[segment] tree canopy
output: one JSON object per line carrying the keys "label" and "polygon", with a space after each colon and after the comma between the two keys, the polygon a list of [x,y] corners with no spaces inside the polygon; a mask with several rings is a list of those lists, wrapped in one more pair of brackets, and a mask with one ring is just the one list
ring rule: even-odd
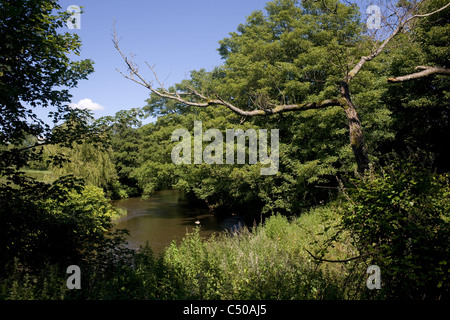
{"label": "tree canopy", "polygon": [[[244,198],[264,203],[279,203],[270,210],[285,209],[296,211],[300,202],[321,201],[336,183],[335,177],[362,168],[393,150],[400,152],[408,150],[401,135],[406,131],[400,123],[408,123],[394,96],[404,103],[412,103],[405,96],[404,86],[417,86],[409,83],[390,84],[387,79],[410,72],[417,65],[424,64],[446,68],[441,60],[416,59],[427,56],[432,48],[423,42],[435,43],[433,51],[442,55],[449,54],[441,38],[447,22],[443,20],[445,4],[436,0],[424,3],[400,4],[385,28],[390,32],[383,38],[376,38],[369,32],[357,6],[336,1],[327,5],[317,1],[279,1],[268,2],[264,11],[255,11],[228,37],[220,41],[218,50],[225,63],[210,71],[202,70],[192,71],[190,78],[166,89],[154,72],[157,87],[142,77],[132,59],[124,56],[115,35],[115,47],[126,60],[129,74],[124,76],[150,89],[151,94],[144,111],[153,116],[159,116],[155,126],[142,129],[146,137],[153,137],[161,141],[160,134],[169,139],[170,133],[168,126],[191,128],[194,120],[202,120],[206,127],[225,130],[227,123],[236,128],[279,128],[281,133],[280,173],[274,178],[250,183],[246,177],[254,170],[244,166],[232,169],[237,178],[224,183],[224,191],[217,191],[225,177],[232,177],[231,168],[211,167],[201,174],[189,172],[190,179],[180,178],[180,169],[170,163],[168,146],[161,149],[162,145],[145,143],[139,149],[148,156],[140,158],[146,169],[140,168],[134,172],[143,190],[151,191],[163,185],[185,186],[209,203],[233,203],[227,197],[235,192],[229,187],[238,184],[237,189],[258,190],[252,197],[248,191]],[[433,76],[419,80],[440,83],[442,102],[432,105],[441,112],[445,112],[445,86],[448,79],[444,76]],[[410,91],[435,102],[437,90]],[[441,32],[424,34],[424,25]],[[445,126],[445,120],[434,118],[440,124],[429,130],[434,132],[438,126]],[[409,147],[426,147],[411,143]],[[257,117],[257,115],[273,115],[270,117]],[[350,135],[350,145],[345,136]],[[148,161],[152,161],[152,171]]]}
{"label": "tree canopy", "polygon": [[[94,142],[102,133],[93,124],[91,115],[88,111],[71,109],[68,105],[71,97],[69,90],[77,85],[78,81],[86,79],[93,70],[93,62],[89,60],[74,61],[69,58],[71,54],[78,55],[82,43],[76,34],[61,31],[68,17],[68,12],[58,12],[61,8],[56,1],[48,0],[26,1],[0,1],[0,8],[0,222],[0,275],[4,275],[9,265],[16,259],[32,270],[39,270],[47,263],[66,264],[70,261],[86,261],[94,257],[93,253],[103,247],[108,240],[108,231],[111,227],[111,216],[115,211],[109,203],[102,190],[93,186],[84,187],[82,181],[72,178],[73,171],[60,176],[54,181],[40,181],[23,171],[38,162],[42,167],[67,165],[67,156],[60,152],[46,153],[43,147],[62,148],[71,148],[85,137]],[[40,119],[37,109],[48,110],[49,119]],[[78,151],[88,153],[88,139],[84,139],[85,144],[78,147]]]}
{"label": "tree canopy", "polygon": [[[119,45],[117,34],[113,35],[115,46],[128,67],[129,75],[122,74],[127,78],[149,89],[156,99],[172,100],[185,106],[207,107],[212,105],[223,106],[244,117],[271,115],[287,112],[329,108],[335,106],[343,107],[347,119],[350,142],[359,172],[364,172],[369,166],[366,144],[361,123],[354,100],[358,87],[353,79],[366,78],[363,74],[376,67],[376,63],[368,63],[385,53],[386,49],[396,37],[422,17],[429,17],[444,11],[450,5],[438,6],[433,4],[418,2],[398,3],[392,14],[393,19],[386,19],[388,35],[380,39],[373,39],[365,34],[366,28],[359,16],[355,5],[335,2],[334,10],[320,2],[310,1],[299,2],[291,0],[270,2],[266,7],[267,15],[258,10],[249,16],[245,25],[241,25],[227,38],[220,42],[219,52],[225,61],[224,65],[211,72],[209,81],[198,83],[201,87],[186,82],[167,90],[159,80],[152,67],[147,63],[160,87],[156,88],[151,81],[144,79],[131,58],[125,56]],[[377,112],[381,108],[374,108],[372,114]]]}
{"label": "tree canopy", "polygon": [[[63,266],[74,263],[83,264],[89,289],[79,295],[83,297],[111,297],[113,287],[119,297],[261,297],[261,287],[280,297],[346,297],[351,293],[359,297],[438,299],[448,296],[450,287],[447,266],[450,213],[449,172],[450,154],[447,147],[449,127],[449,2],[444,0],[404,1],[386,3],[380,30],[369,30],[358,6],[344,0],[274,0],[250,16],[217,45],[223,64],[210,70],[193,70],[187,79],[166,88],[148,62],[154,81],[145,79],[133,59],[124,55],[114,30],[113,43],[128,70],[121,75],[150,90],[145,107],[119,111],[115,115],[94,119],[89,111],[69,108],[70,90],[94,71],[92,60],[75,61],[69,57],[80,52],[81,38],[62,29],[68,16],[54,0],[0,1],[0,284],[4,291],[11,280],[17,288],[16,273],[44,273],[48,265]],[[171,188],[183,190],[192,205],[203,205],[216,214],[247,215],[262,225],[206,245],[195,232],[178,245],[174,242],[157,262],[148,247],[137,252],[123,248],[121,232],[115,234],[111,218],[118,216],[109,198],[150,197],[157,190]],[[266,147],[270,153],[279,152],[277,171],[269,176],[260,174],[264,163],[175,163],[172,157],[177,141],[171,138],[178,128],[193,133],[199,120],[203,130],[214,129],[223,136],[230,129],[246,132],[279,131],[279,145]],[[382,267],[384,291],[360,294],[360,274],[372,263]],[[49,111],[47,121],[38,116],[37,108]],[[326,268],[321,263],[346,262],[339,267]],[[354,290],[338,288],[346,283],[359,283]],[[143,117],[154,116],[156,121],[143,125]],[[35,178],[36,172],[48,174],[50,179]],[[200,151],[214,153],[206,142]],[[252,152],[245,147],[243,155],[249,160]],[[196,143],[194,134],[182,137]],[[281,280],[288,269],[291,280]],[[220,285],[231,288],[220,292]],[[256,284],[247,288],[250,279]],[[13,268],[14,276],[6,275]]]}

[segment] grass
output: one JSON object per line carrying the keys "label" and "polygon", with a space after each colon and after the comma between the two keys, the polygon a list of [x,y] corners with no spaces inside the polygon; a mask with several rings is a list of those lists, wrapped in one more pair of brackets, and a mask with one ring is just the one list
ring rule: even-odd
{"label": "grass", "polygon": [[24,172],[29,176],[36,179],[36,180],[41,181],[45,183],[49,183],[53,182],[56,178],[55,174],[51,171],[47,170],[31,170],[27,169],[25,170],[21,170]]}
{"label": "grass", "polygon": [[[354,264],[320,263],[313,259],[306,249],[312,252],[322,251],[335,233],[333,226],[340,217],[332,208],[317,208],[300,217],[289,220],[285,217],[278,215],[270,217],[263,225],[250,230],[245,228],[238,232],[221,235],[206,241],[200,237],[198,231],[188,234],[178,246],[174,242],[166,251],[163,257],[164,264],[173,271],[171,282],[177,285],[176,298],[202,299],[345,299],[356,294],[357,286],[352,288],[348,281],[353,276]],[[349,240],[344,234],[327,252],[327,256],[337,259],[349,258],[355,250],[351,245]],[[362,274],[360,283],[365,282]]]}
{"label": "grass", "polygon": [[[47,299],[161,299],[165,300],[180,299],[253,299],[311,300],[330,299],[352,299],[361,297],[361,288],[365,283],[364,270],[357,263],[328,263],[315,261],[306,250],[318,255],[324,253],[326,258],[339,259],[356,255],[347,235],[343,234],[335,241],[331,241],[336,232],[335,224],[339,221],[339,209],[330,206],[315,208],[297,218],[291,219],[278,215],[268,218],[263,225],[256,226],[252,229],[244,228],[235,232],[220,234],[207,239],[199,236],[199,228],[188,234],[178,245],[175,241],[157,258],[148,247],[136,252],[116,250],[99,259],[99,264],[87,270],[83,267],[82,290],[77,290],[76,295],[65,287],[66,275],[62,272],[45,272],[44,280],[40,275],[32,276],[14,269],[9,278],[0,280],[0,293],[3,299],[38,299],[43,296]],[[46,286],[43,291],[42,284]]]}

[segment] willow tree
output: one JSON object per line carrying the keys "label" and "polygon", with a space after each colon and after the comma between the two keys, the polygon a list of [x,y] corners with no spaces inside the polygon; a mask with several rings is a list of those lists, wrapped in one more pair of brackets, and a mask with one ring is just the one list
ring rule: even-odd
{"label": "willow tree", "polygon": [[[232,32],[229,37],[220,41],[219,52],[225,63],[213,71],[209,82],[194,86],[181,84],[173,88],[166,89],[159,80],[153,67],[147,63],[154,76],[157,86],[143,77],[133,59],[125,55],[119,46],[118,38],[114,32],[114,45],[127,65],[128,73],[123,76],[149,89],[154,97],[196,107],[222,106],[227,108],[244,118],[341,106],[347,119],[350,144],[360,173],[364,172],[369,166],[369,160],[358,109],[352,98],[352,85],[367,63],[381,55],[388,47],[395,37],[413,26],[413,22],[420,18],[430,16],[448,8],[450,4],[435,8],[423,5],[430,1],[421,1],[388,3],[380,18],[380,27],[382,32],[372,33],[361,18],[360,13],[356,5],[334,0],[315,1],[277,0],[266,4],[266,15],[261,11],[255,11],[247,19],[246,23],[239,25],[236,32]],[[442,69],[428,68],[423,72],[427,74],[443,73]],[[403,78],[392,78],[388,81],[399,81]]]}

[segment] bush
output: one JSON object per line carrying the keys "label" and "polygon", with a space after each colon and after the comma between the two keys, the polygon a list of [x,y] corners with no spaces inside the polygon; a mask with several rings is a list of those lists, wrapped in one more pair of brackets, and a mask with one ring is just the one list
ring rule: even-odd
{"label": "bush", "polygon": [[16,258],[27,267],[38,270],[47,263],[60,265],[66,267],[94,257],[98,251],[108,241],[108,232],[112,227],[111,218],[117,213],[105,196],[102,189],[97,187],[77,185],[72,179],[66,178],[57,181],[50,185],[30,180],[21,187],[2,187],[0,191],[2,196],[0,200],[0,261],[3,267]]}
{"label": "bush", "polygon": [[190,233],[178,246],[174,242],[167,250],[163,258],[165,266],[169,272],[166,279],[166,284],[174,288],[171,297],[187,299],[345,299],[353,289],[345,286],[346,276],[341,269],[317,264],[313,261],[304,248],[314,246],[307,233],[303,232],[305,228],[313,227],[301,219],[289,221],[286,217],[275,215],[266,220],[265,224],[250,230],[246,228],[234,233],[218,236],[207,241],[202,240],[197,229]]}
{"label": "bush", "polygon": [[4,278],[0,278],[0,300],[54,300],[63,299],[67,294],[66,280],[65,275],[62,270],[53,265],[45,265],[38,274],[29,272],[26,267],[16,259],[7,266],[8,276]]}
{"label": "bush", "polygon": [[353,180],[354,186],[348,189],[349,203],[342,220],[342,228],[350,231],[356,247],[374,264],[380,266],[383,286],[379,297],[395,299],[439,299],[449,296],[449,268],[447,264],[450,260],[449,247],[449,230],[450,197],[449,174],[439,175],[434,173],[419,160],[413,160],[408,162],[393,161],[391,164],[377,170],[372,170],[360,179]]}
{"label": "bush", "polygon": [[[364,284],[364,272],[357,274],[357,279],[351,272],[358,265],[320,263],[314,260],[304,249],[315,252],[323,249],[333,237],[335,231],[331,226],[337,223],[339,217],[335,208],[329,207],[319,207],[297,218],[289,219],[280,215],[271,216],[263,224],[250,229],[246,228],[204,239],[199,235],[199,227],[193,230],[178,244],[174,241],[160,257],[155,257],[148,246],[137,251],[124,248],[121,237],[122,231],[98,247],[94,258],[84,261],[80,265],[82,272],[82,290],[69,290],[64,286],[68,275],[56,265],[48,264],[41,268],[41,273],[34,273],[17,261],[8,268],[8,276],[0,278],[0,298],[9,299],[221,299],[348,299],[361,297],[358,284]],[[346,257],[353,252],[345,239],[326,252],[333,257]]]}

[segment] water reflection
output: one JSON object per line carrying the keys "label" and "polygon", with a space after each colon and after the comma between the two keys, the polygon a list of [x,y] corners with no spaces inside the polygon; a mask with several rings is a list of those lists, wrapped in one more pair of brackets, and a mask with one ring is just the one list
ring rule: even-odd
{"label": "water reflection", "polygon": [[129,214],[116,222],[116,227],[120,229],[128,229],[130,234],[127,238],[129,248],[136,248],[143,246],[147,243],[156,253],[160,252],[174,240],[179,241],[185,236],[186,232],[191,232],[193,228],[199,227],[201,235],[207,237],[217,232],[221,232],[225,230],[233,230],[243,224],[243,219],[238,216],[233,216],[222,218],[212,214],[206,209],[193,208],[189,206],[182,192],[175,190],[165,190],[155,192],[149,199],[131,198],[121,200],[113,201],[113,205],[126,209]]}

